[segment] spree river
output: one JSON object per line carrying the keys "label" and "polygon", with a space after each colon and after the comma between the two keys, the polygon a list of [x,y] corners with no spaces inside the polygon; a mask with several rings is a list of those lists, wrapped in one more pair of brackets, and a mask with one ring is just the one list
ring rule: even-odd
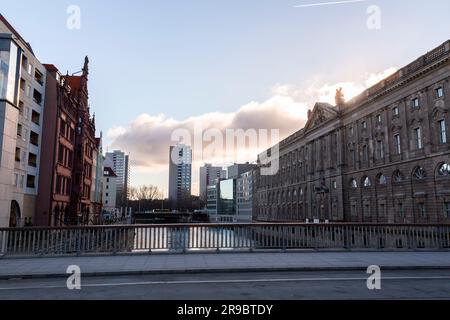
{"label": "spree river", "polygon": [[148,251],[179,251],[184,250],[189,251],[193,251],[201,249],[219,249],[250,248],[253,242],[252,237],[248,230],[242,229],[219,228],[199,227],[172,228],[170,227],[158,227],[152,228],[150,224],[147,228],[136,228],[133,251],[135,252]]}

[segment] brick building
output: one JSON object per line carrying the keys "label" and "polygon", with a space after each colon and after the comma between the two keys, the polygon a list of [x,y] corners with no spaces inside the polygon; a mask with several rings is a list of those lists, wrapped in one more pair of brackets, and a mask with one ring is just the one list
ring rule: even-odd
{"label": "brick building", "polygon": [[[56,226],[92,223],[95,219],[92,212],[91,193],[93,182],[93,171],[94,159],[99,144],[95,137],[95,123],[88,106],[88,61],[87,56],[80,76],[61,75],[55,65],[44,65],[47,71],[46,94],[46,111],[44,115],[44,127],[42,140],[42,159],[40,167],[40,173],[42,177],[39,182],[39,191],[36,208],[35,224]],[[98,213],[102,210],[94,210]]]}
{"label": "brick building", "polygon": [[334,221],[408,223],[450,222],[450,139],[449,133],[450,87],[450,40],[443,44],[362,93],[346,103],[338,90],[335,106],[318,102],[309,113],[305,127],[279,143],[279,169],[276,175],[260,175],[263,164],[260,160],[256,175],[253,217],[257,221],[302,221],[316,219]]}

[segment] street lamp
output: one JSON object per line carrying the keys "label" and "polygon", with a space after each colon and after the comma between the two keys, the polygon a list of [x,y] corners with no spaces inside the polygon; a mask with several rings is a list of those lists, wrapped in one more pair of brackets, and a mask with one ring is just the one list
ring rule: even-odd
{"label": "street lamp", "polygon": [[324,200],[325,202],[326,195],[330,193],[330,189],[329,188],[325,186],[325,179],[323,179],[321,184],[320,186],[316,186],[314,187],[314,191],[319,195],[320,199],[320,205],[319,220],[320,218],[320,213],[322,213],[324,211],[325,207]]}

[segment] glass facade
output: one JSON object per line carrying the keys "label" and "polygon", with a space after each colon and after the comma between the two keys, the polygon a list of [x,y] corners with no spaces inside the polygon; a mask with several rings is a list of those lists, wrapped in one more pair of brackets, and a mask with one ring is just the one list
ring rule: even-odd
{"label": "glass facade", "polygon": [[17,104],[18,82],[19,75],[18,62],[20,57],[19,54],[19,48],[9,39],[0,39],[0,99],[6,100],[15,105]]}
{"label": "glass facade", "polygon": [[236,207],[235,203],[236,195],[236,179],[229,179],[227,180],[220,181],[220,188],[218,206],[218,215],[236,215]]}

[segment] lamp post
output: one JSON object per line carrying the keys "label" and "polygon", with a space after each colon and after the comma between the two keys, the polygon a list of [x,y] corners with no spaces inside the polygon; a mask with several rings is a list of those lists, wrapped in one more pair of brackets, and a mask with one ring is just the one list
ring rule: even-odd
{"label": "lamp post", "polygon": [[[324,200],[325,202],[326,195],[330,193],[330,189],[329,188],[325,186],[325,179],[323,179],[321,185],[317,187],[317,185],[314,190],[315,190],[316,194],[318,194],[320,198],[320,206],[319,219],[322,212],[324,211],[325,207]],[[325,213],[324,214],[325,216]]]}

